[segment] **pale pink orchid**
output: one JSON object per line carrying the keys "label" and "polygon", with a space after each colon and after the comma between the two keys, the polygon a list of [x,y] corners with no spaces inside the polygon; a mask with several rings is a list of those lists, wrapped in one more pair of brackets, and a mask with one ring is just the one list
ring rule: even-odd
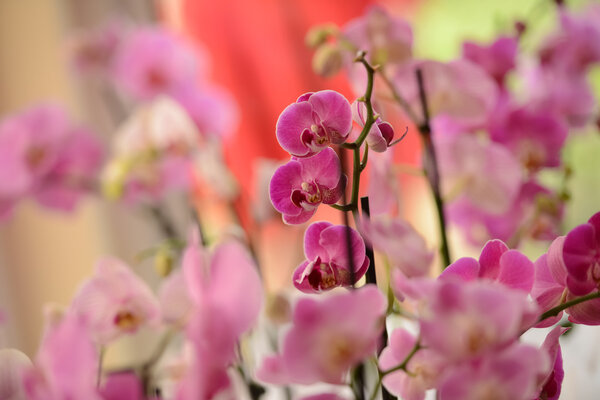
{"label": "pale pink orchid", "polygon": [[443,271],[439,278],[445,280],[470,281],[483,279],[500,283],[510,288],[521,290],[527,293],[531,291],[534,281],[535,270],[534,265],[526,256],[517,250],[509,250],[505,243],[496,239],[488,241],[482,250],[478,261],[469,257],[461,258],[450,265]]}
{"label": "pale pink orchid", "polygon": [[131,270],[127,265],[117,259],[105,258],[97,263],[95,275],[82,285],[72,301],[71,312],[87,319],[90,333],[98,343],[105,344],[123,335],[135,333],[143,326],[156,326],[159,321],[159,306],[156,298],[148,286],[138,277]]}
{"label": "pale pink orchid", "polygon": [[429,292],[426,298],[421,299],[422,304],[419,321],[422,344],[452,361],[472,360],[510,344],[518,338],[523,330],[535,324],[540,312],[537,305],[528,300],[528,294],[521,290],[512,289],[498,283],[481,280],[459,281],[441,279]]}
{"label": "pale pink orchid", "polygon": [[283,339],[280,349],[280,354],[265,358],[256,374],[259,380],[276,384],[292,383],[307,384],[321,382],[340,384],[346,382],[347,374],[351,368],[357,365],[366,358],[375,353],[383,326],[386,304],[385,296],[373,285],[367,285],[353,291],[336,293],[321,299],[304,298],[298,301],[293,312],[292,326]]}
{"label": "pale pink orchid", "polygon": [[[313,223],[306,229],[304,239],[304,250],[307,260],[297,267],[293,275],[293,282],[296,288],[304,292],[311,293],[329,290],[339,286],[352,286],[364,275],[369,266],[369,259],[366,255],[365,243],[359,233],[352,228],[341,225],[334,225],[328,222],[323,221]],[[348,259],[347,237],[348,233],[350,237],[352,260]]]}
{"label": "pale pink orchid", "polygon": [[[392,126],[389,122],[385,122],[379,117],[377,117],[374,122],[369,131],[366,138],[366,143],[369,147],[372,150],[380,153],[386,151],[394,137],[394,130]],[[353,119],[359,126],[364,127],[367,113],[365,102],[355,101],[351,104]]]}
{"label": "pale pink orchid", "polygon": [[487,355],[476,362],[466,362],[448,369],[438,387],[441,400],[476,400],[487,399],[510,400],[529,400],[535,397],[538,391],[537,387],[539,379],[545,375],[550,367],[549,357],[542,351],[532,346],[518,343],[514,343],[506,348]]}
{"label": "pale pink orchid", "polygon": [[[448,362],[438,354],[427,349],[419,349],[411,358],[406,367],[406,371],[402,370],[386,375],[383,379],[383,384],[389,392],[400,397],[405,400],[424,400],[426,390],[434,388],[441,374],[448,365]],[[388,346],[382,350],[379,360],[379,366],[383,371],[391,369],[403,363],[413,349],[417,341],[416,337],[403,328],[398,328],[391,333]]]}
{"label": "pale pink orchid", "polygon": [[359,228],[365,239],[374,249],[381,252],[386,255],[393,268],[397,269],[408,278],[428,275],[435,253],[428,248],[424,238],[406,221],[399,218],[391,218],[385,215],[381,215],[370,218],[361,218]]}
{"label": "pale pink orchid", "polygon": [[339,158],[333,149],[328,148],[311,157],[305,158],[293,158],[286,164],[278,168],[271,179],[270,188],[270,198],[275,209],[283,214],[283,221],[289,224],[299,224],[308,221],[314,214],[321,203],[328,204],[334,204],[341,199],[346,183],[346,176],[341,173],[341,166]]}
{"label": "pale pink orchid", "polygon": [[504,146],[493,142],[484,140],[471,134],[462,134],[458,135],[434,135],[434,143],[438,157],[442,181],[442,189],[446,196],[450,196],[449,202],[465,198],[476,208],[491,214],[500,214],[507,211],[518,195],[522,180],[522,172],[520,164]]}
{"label": "pale pink orchid", "polygon": [[32,367],[32,362],[25,354],[18,350],[10,348],[0,349],[0,399],[5,400],[26,400],[22,378],[23,372]]}
{"label": "pale pink orchid", "polygon": [[400,68],[393,79],[396,87],[401,89],[404,96],[417,113],[421,110],[416,72],[417,68],[422,71],[425,91],[433,124],[438,117],[449,118],[464,129],[473,129],[484,126],[488,113],[493,109],[498,99],[499,91],[496,84],[490,76],[479,66],[466,60],[457,60],[447,63],[429,60],[415,60]]}
{"label": "pale pink orchid", "polygon": [[161,28],[154,28],[146,27],[130,32],[118,47],[114,59],[112,71],[113,78],[126,93],[138,100],[149,100],[161,94],[171,94],[190,84],[194,84],[202,76],[205,62],[198,49],[194,48],[173,33]]}
{"label": "pale pink orchid", "polygon": [[[234,241],[224,243],[218,246],[211,255],[199,246],[198,232],[194,231],[184,254],[182,265],[182,275],[171,275],[165,284],[171,285],[171,289],[161,291],[161,302],[164,306],[165,319],[173,321],[187,322],[186,337],[192,348],[192,356],[183,378],[178,385],[176,399],[181,400],[191,400],[201,398],[209,398],[231,386],[227,371],[234,358],[236,345],[241,335],[249,330],[255,322],[262,304],[262,285],[254,263],[245,249],[238,243]],[[188,310],[179,310],[172,305],[180,305]],[[176,290],[178,284],[180,291],[186,294],[187,298]],[[170,310],[175,310],[177,314],[170,314]]]}
{"label": "pale pink orchid", "polygon": [[398,202],[399,184],[398,176],[393,167],[394,161],[394,153],[392,149],[383,153],[369,154],[368,183],[367,193],[369,198],[371,215],[383,214],[393,211]]}
{"label": "pale pink orchid", "polygon": [[89,335],[89,328],[83,316],[72,313],[64,316],[62,320],[55,325],[50,327],[46,334],[36,357],[34,367],[25,371],[23,378],[28,400],[54,400],[75,399],[98,400],[102,399],[97,392],[98,353]]}
{"label": "pale pink orchid", "polygon": [[165,97],[159,97],[152,102],[139,107],[117,130],[113,143],[113,157],[104,169],[103,182],[105,194],[110,198],[122,198],[132,203],[148,198],[153,200],[161,197],[170,190],[188,190],[192,182],[192,168],[193,156],[200,143],[200,136],[194,123],[183,109],[172,99]]}
{"label": "pale pink orchid", "polygon": [[120,21],[112,21],[98,29],[91,31],[82,33],[73,38],[69,45],[73,64],[76,71],[81,74],[97,74],[103,76],[108,74],[113,63],[115,54],[128,29]]}
{"label": "pale pink orchid", "polygon": [[98,140],[87,130],[74,124],[60,107],[52,104],[43,104],[31,108],[0,122],[0,159],[2,163],[0,170],[0,215],[9,213],[13,205],[27,195],[32,196],[42,204],[51,208],[68,211],[72,210],[82,195],[93,190],[95,175],[98,171],[103,157],[103,152]]}
{"label": "pale pink orchid", "polygon": [[505,77],[509,72],[515,68],[518,48],[518,39],[513,37],[501,36],[488,45],[481,45],[474,42],[467,41],[463,43],[462,50],[464,58],[482,67],[496,82],[500,87],[504,87]]}
{"label": "pale pink orchid", "polygon": [[294,157],[309,157],[316,154],[331,144],[339,144],[345,142],[352,128],[352,114],[350,104],[343,95],[331,90],[325,90],[313,93],[312,92],[301,95],[296,102],[286,107],[279,117],[276,127],[276,135],[280,145]]}

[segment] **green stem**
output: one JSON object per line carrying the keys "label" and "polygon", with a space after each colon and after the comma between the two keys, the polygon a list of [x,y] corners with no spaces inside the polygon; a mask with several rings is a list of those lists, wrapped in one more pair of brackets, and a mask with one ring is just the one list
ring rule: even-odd
{"label": "green stem", "polygon": [[402,370],[406,371],[407,365],[415,354],[422,348],[418,340],[413,347],[411,351],[405,358],[402,363],[390,369],[383,371],[379,370],[379,376],[373,391],[370,396],[369,400],[374,400],[381,386],[383,377],[387,375],[397,371]]}
{"label": "green stem", "polygon": [[361,172],[366,168],[368,160],[368,152],[369,148],[367,143],[365,146],[365,148],[363,154],[362,160],[360,164],[360,172]]}
{"label": "green stem", "polygon": [[592,293],[581,297],[579,297],[561,304],[543,313],[539,318],[538,323],[548,318],[558,315],[562,311],[568,308],[586,301],[594,299],[600,298],[600,291]]}

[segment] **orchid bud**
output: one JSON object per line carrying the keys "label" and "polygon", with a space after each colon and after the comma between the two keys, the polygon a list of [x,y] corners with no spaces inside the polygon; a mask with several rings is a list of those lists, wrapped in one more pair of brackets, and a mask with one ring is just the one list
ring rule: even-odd
{"label": "orchid bud", "polygon": [[312,48],[315,48],[320,46],[326,42],[328,38],[338,33],[338,27],[334,24],[329,24],[319,25],[314,27],[309,30],[305,38],[306,45]]}
{"label": "orchid bud", "polygon": [[343,58],[341,49],[337,44],[325,43],[319,47],[313,56],[312,65],[313,70],[319,75],[328,78],[337,74],[341,69],[343,65]]}

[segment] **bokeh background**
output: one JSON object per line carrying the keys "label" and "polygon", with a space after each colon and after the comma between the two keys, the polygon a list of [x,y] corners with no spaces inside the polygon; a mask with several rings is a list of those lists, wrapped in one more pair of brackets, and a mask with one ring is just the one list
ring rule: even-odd
{"label": "bokeh background", "polygon": [[[240,121],[236,134],[226,143],[226,156],[243,189],[242,210],[255,198],[253,168],[249,168],[259,157],[286,158],[275,139],[274,126],[280,111],[301,93],[329,88],[338,90],[350,97],[350,89],[343,76],[328,80],[315,76],[311,67],[312,52],[304,44],[304,36],[311,25],[328,22],[341,24],[361,14],[372,1],[360,0],[230,0],[214,1],[192,0],[168,0],[153,2],[148,0],[4,0],[0,2],[0,117],[40,101],[53,100],[65,105],[76,118],[95,128],[106,143],[115,127],[99,106],[100,99],[91,84],[75,77],[68,59],[67,44],[74,34],[103,24],[109,18],[120,17],[140,22],[163,23],[204,46],[211,60],[210,77],[233,94],[240,108]],[[12,218],[0,225],[0,305],[7,322],[0,344],[20,348],[30,356],[34,355],[42,332],[43,310],[47,303],[68,304],[81,280],[92,273],[95,260],[109,253],[131,262],[140,251],[159,240],[161,234],[144,212],[88,197],[74,213],[67,215],[44,210],[31,202],[21,203]],[[515,19],[522,19],[535,28],[529,39],[534,47],[536,37],[548,29],[554,18],[552,2],[545,0],[399,0],[381,2],[394,14],[403,16],[413,24],[416,56],[448,60],[458,55],[463,39],[490,40],[500,32],[510,30]],[[600,156],[600,136],[591,132],[575,139],[564,152],[576,172],[571,186],[573,198],[567,209],[566,228],[580,224],[600,208]],[[302,257],[301,250],[288,244],[301,238],[302,232],[297,230],[277,231],[277,227],[265,227],[260,238],[261,249],[278,249],[262,256],[267,269],[267,288],[273,290],[287,285],[291,271]],[[434,241],[434,221],[425,187],[416,181],[403,182],[404,214]],[[407,162],[417,162],[418,138],[409,136],[398,152]],[[135,353],[136,346],[145,346],[147,338],[122,344],[123,352]],[[156,278],[148,266],[142,263],[135,266],[137,272],[151,280]],[[590,348],[600,349],[600,335],[596,334],[585,340]],[[591,373],[600,370],[598,357],[582,369]],[[173,211],[183,232],[188,222]],[[542,250],[532,247],[527,249],[531,257],[537,257]],[[242,211],[243,224],[252,224],[248,214]],[[466,248],[455,238],[453,244],[468,252]],[[217,220],[228,216],[215,211]]]}

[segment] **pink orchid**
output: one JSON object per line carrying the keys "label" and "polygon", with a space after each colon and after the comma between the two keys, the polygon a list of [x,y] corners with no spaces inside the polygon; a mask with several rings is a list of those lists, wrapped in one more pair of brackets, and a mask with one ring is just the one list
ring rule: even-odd
{"label": "pink orchid", "polygon": [[266,358],[257,372],[257,377],[263,381],[277,384],[288,383],[309,384],[319,382],[338,384],[345,382],[348,371],[376,351],[386,307],[385,296],[373,285],[367,285],[354,291],[334,294],[318,300],[307,298],[301,299],[294,308],[292,326],[283,339],[280,349],[280,354]]}
{"label": "pink orchid", "polygon": [[95,275],[83,284],[74,298],[71,306],[72,312],[87,319],[90,332],[98,343],[104,344],[111,341],[124,334],[134,333],[143,326],[157,324],[159,320],[159,304],[150,289],[142,280],[135,275],[127,265],[116,259],[105,258],[97,263]]}
{"label": "pink orchid", "polygon": [[588,8],[579,15],[571,14],[564,8],[560,9],[559,14],[561,26],[560,30],[549,37],[546,42],[540,50],[539,55],[541,63],[544,68],[549,68],[569,74],[583,74],[592,64],[600,62],[600,7],[596,5]]}
{"label": "pink orchid", "polygon": [[523,330],[532,326],[537,320],[539,313],[537,306],[528,300],[527,293],[491,282],[481,280],[467,281],[447,281],[443,279],[430,288],[421,311],[419,320],[423,345],[451,360],[471,360],[508,345],[517,339]]}
{"label": "pink orchid", "polygon": [[294,157],[309,157],[319,152],[332,144],[341,144],[347,139],[352,127],[352,114],[349,102],[340,94],[331,90],[325,90],[314,93],[307,93],[300,96],[296,102],[286,107],[279,117],[276,127],[276,135],[280,145]]}
{"label": "pink orchid", "polygon": [[562,383],[564,375],[562,356],[559,341],[560,336],[566,332],[569,329],[558,326],[549,332],[544,341],[541,348],[547,354],[553,368],[551,368],[538,386],[540,387],[539,393],[536,398],[536,400],[556,400],[560,397]]}
{"label": "pink orchid", "polygon": [[199,76],[199,65],[202,60],[199,53],[187,43],[170,32],[160,28],[142,28],[129,33],[118,48],[113,65],[113,77],[123,90],[133,97],[140,100],[149,100],[161,94],[171,94],[190,84],[194,84]]}
{"label": "pink orchid", "polygon": [[369,198],[371,215],[383,214],[391,212],[397,204],[398,200],[398,194],[399,186],[398,177],[393,167],[394,161],[394,154],[393,150],[382,153],[377,153],[369,155],[368,184],[367,192]]}
{"label": "pink orchid", "polygon": [[[352,228],[341,225],[334,225],[325,221],[312,223],[306,230],[304,240],[304,249],[307,260],[298,266],[293,275],[293,284],[300,290],[308,293],[319,292],[332,289],[339,286],[350,286],[356,283],[365,273],[369,266],[369,259],[366,255],[365,244],[359,233]],[[352,256],[352,260],[348,261],[347,236],[349,228]]]}
{"label": "pink orchid", "polygon": [[559,233],[560,225],[564,212],[564,203],[557,195],[535,181],[531,180],[522,184],[518,194],[507,211],[500,214],[494,214],[482,211],[477,205],[465,198],[460,199],[448,205],[447,212],[450,220],[460,226],[469,241],[478,246],[483,244],[491,238],[496,238],[516,245],[522,239],[528,237],[538,240],[553,240]]}
{"label": "pink orchid", "polygon": [[32,195],[42,204],[52,208],[70,211],[74,208],[81,195],[92,190],[94,178],[102,161],[103,153],[99,143],[89,131],[73,124],[62,109],[56,105],[46,104],[33,107],[0,123],[0,159],[2,163],[0,170],[0,203],[6,215],[15,203],[26,195]]}
{"label": "pink orchid", "polygon": [[375,250],[380,251],[387,256],[392,266],[398,269],[408,278],[420,276],[426,276],[429,272],[434,256],[434,252],[427,248],[427,245],[424,239],[409,223],[399,218],[392,219],[384,215],[369,218],[364,218],[360,220],[360,229],[368,243],[370,243]]}
{"label": "pink orchid", "polygon": [[374,65],[391,65],[403,63],[412,56],[412,47],[413,37],[412,30],[408,22],[402,19],[390,15],[383,7],[375,5],[370,7],[364,15],[347,23],[343,28],[343,38],[348,41],[354,46],[356,51],[361,50],[366,51],[368,60]]}
{"label": "pink orchid", "polygon": [[468,257],[461,258],[450,265],[443,272],[439,278],[444,280],[453,279],[460,281],[470,281],[480,279],[484,279],[497,282],[511,288],[521,290],[527,293],[530,292],[534,283],[534,264],[523,254],[516,250],[509,250],[507,246],[500,240],[495,239],[487,242],[483,248],[479,260]]}
{"label": "pink orchid", "polygon": [[271,180],[270,187],[270,197],[275,209],[282,213],[284,222],[291,224],[298,224],[308,221],[314,214],[321,203],[328,204],[333,204],[341,199],[346,183],[346,176],[341,174],[341,167],[339,159],[334,150],[328,148],[309,158],[298,158],[292,157],[291,161],[276,170]]}
{"label": "pink orchid", "polygon": [[135,373],[126,371],[128,372],[118,372],[109,374],[100,391],[103,400],[146,400],[143,391],[142,383]]}
{"label": "pink orchid", "polygon": [[457,60],[447,63],[429,60],[420,60],[411,62],[400,68],[394,78],[394,83],[397,88],[402,88],[403,95],[412,106],[413,110],[420,110],[418,85],[415,71],[420,68],[423,74],[424,86],[433,123],[440,117],[448,118],[464,129],[473,129],[483,126],[489,113],[496,104],[499,93],[497,86],[490,76],[479,66],[466,60]]}
{"label": "pink orchid", "polygon": [[[258,316],[262,302],[262,291],[261,282],[253,262],[247,252],[239,243],[233,241],[220,244],[210,256],[199,245],[198,233],[194,231],[184,254],[182,265],[183,279],[174,274],[169,279],[177,279],[171,290],[164,291],[160,301],[166,305],[179,304],[189,308],[186,312],[179,310],[179,317],[168,316],[171,320],[178,318],[187,319],[186,337],[192,346],[192,359],[183,377],[178,386],[176,400],[191,400],[201,398],[209,398],[231,386],[227,371],[234,358],[236,345],[240,336],[251,328]],[[180,285],[180,291],[185,292],[188,298],[184,301],[183,296],[171,297],[176,291],[177,281]],[[174,310],[176,308],[167,306],[165,310]]]}
{"label": "pink orchid", "polygon": [[31,360],[22,352],[18,350],[9,348],[0,349],[0,399],[7,400],[26,400],[22,378],[23,373],[32,366]]}
{"label": "pink orchid", "polygon": [[35,366],[25,372],[23,379],[26,392],[29,400],[53,400],[78,399],[101,400],[96,388],[98,361],[97,351],[88,334],[88,327],[84,317],[74,314],[67,314],[62,320],[55,325],[49,327],[35,360]]}
{"label": "pink orchid", "polygon": [[568,274],[566,283],[570,291],[576,295],[585,295],[593,291],[597,291],[600,284],[600,212],[593,215],[586,224],[579,225],[570,231],[566,236],[563,247],[563,259]]}
{"label": "pink orchid", "polygon": [[325,394],[320,394],[303,397],[299,400],[346,400],[346,398],[332,393],[323,393]]}
{"label": "pink orchid", "polygon": [[473,135],[466,134],[458,135],[434,135],[434,142],[438,156],[442,180],[442,188],[446,194],[461,193],[460,198],[467,199],[474,207],[491,214],[499,214],[507,211],[519,192],[522,179],[521,167],[518,162],[504,146],[493,142],[485,141]]}
{"label": "pink orchid", "polygon": [[97,74],[104,75],[108,74],[114,59],[115,54],[125,35],[126,29],[119,21],[113,21],[99,29],[84,33],[75,37],[70,44],[70,48],[72,55],[72,60],[76,71],[82,74]]}
{"label": "pink orchid", "polygon": [[518,40],[513,37],[502,36],[498,38],[492,43],[486,46],[471,42],[464,42],[462,49],[464,58],[482,67],[496,82],[500,87],[504,87],[504,83],[506,74],[515,68],[518,48]]}
{"label": "pink orchid", "polygon": [[441,400],[477,400],[491,398],[505,400],[530,400],[536,395],[539,378],[546,373],[550,365],[547,355],[542,351],[532,346],[518,343],[514,343],[503,350],[489,354],[477,362],[468,362],[449,368],[438,388]]}
{"label": "pink orchid", "polygon": [[[382,121],[381,118],[377,117],[367,135],[366,142],[371,150],[378,152],[384,152],[388,148],[394,137],[394,129],[390,123]],[[364,102],[354,101],[351,105],[354,121],[362,127],[365,125],[367,110]]]}
{"label": "pink orchid", "polygon": [[123,198],[132,203],[147,198],[154,200],[161,197],[170,190],[188,190],[192,181],[192,165],[194,151],[199,147],[199,133],[194,123],[183,109],[172,99],[165,97],[159,97],[150,103],[139,107],[117,130],[113,143],[113,157],[105,168],[103,175],[104,191],[109,198]]}
{"label": "pink orchid", "polygon": [[[542,310],[548,310],[560,304],[565,298],[567,273],[562,256],[564,241],[565,237],[561,236],[554,240],[550,246],[548,252],[539,257],[534,264],[535,268],[535,280],[532,288],[531,295],[538,304]],[[562,310],[556,317],[552,317],[540,322],[536,327],[544,327],[551,326],[560,321],[563,313]]]}
{"label": "pink orchid", "polygon": [[529,172],[536,172],[543,167],[557,167],[561,165],[561,151],[568,134],[567,128],[561,119],[549,110],[535,110],[524,107],[518,108],[507,106],[499,109],[491,118],[489,130],[492,141],[504,144]]}
{"label": "pink orchid", "polygon": [[[386,375],[383,379],[383,384],[390,393],[399,396],[403,399],[408,400],[424,400],[426,390],[434,388],[441,374],[448,363],[438,354],[427,349],[420,349],[411,358],[406,367],[406,371],[402,370]],[[415,346],[417,339],[406,330],[402,328],[398,328],[391,333],[388,346],[382,350],[379,360],[379,366],[383,371],[391,369],[403,363]]]}

